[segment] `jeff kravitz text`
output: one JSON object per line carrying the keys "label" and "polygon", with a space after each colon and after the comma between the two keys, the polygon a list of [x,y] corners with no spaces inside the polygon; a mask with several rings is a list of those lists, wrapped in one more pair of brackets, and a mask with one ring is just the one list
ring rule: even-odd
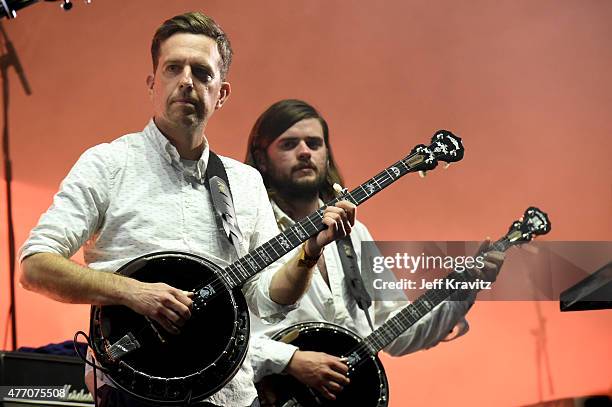
{"label": "jeff kravitz text", "polygon": [[373,287],[378,290],[395,290],[432,289],[461,290],[484,290],[491,289],[491,282],[478,279],[469,282],[463,281],[458,281],[452,278],[437,278],[430,281],[426,279],[421,279],[421,284],[417,284],[417,281],[410,279],[400,279],[396,281],[385,281],[382,279],[377,279],[373,280]]}

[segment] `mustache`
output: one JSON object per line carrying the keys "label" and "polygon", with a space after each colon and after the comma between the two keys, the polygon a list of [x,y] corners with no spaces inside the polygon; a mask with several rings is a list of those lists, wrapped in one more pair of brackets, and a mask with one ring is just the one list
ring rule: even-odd
{"label": "mustache", "polygon": [[302,163],[298,164],[292,168],[292,172],[295,172],[304,169],[311,169],[315,171],[317,171],[317,167],[313,164],[315,163],[308,162],[304,162],[306,163]]}
{"label": "mustache", "polygon": [[177,97],[172,99],[172,102],[183,102],[190,103],[195,105],[199,104],[199,101],[194,98],[188,97]]}
{"label": "mustache", "polygon": [[196,97],[193,96],[191,92],[178,92],[176,96],[172,98],[172,102],[184,102],[191,103],[195,105],[199,104],[199,102]]}

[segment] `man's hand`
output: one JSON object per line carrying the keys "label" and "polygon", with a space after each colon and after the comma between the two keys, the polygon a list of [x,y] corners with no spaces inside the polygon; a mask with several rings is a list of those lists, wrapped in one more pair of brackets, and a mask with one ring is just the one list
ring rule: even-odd
{"label": "man's hand", "polygon": [[[308,288],[312,277],[314,264],[305,264],[299,261],[300,254],[296,254],[293,258],[286,263],[273,275],[269,289],[270,298],[276,303],[285,305],[294,303],[302,297]],[[347,201],[340,201],[334,206],[325,207],[322,222],[329,227],[306,241],[303,254],[315,261],[321,256],[324,246],[339,238],[343,237],[349,234],[355,221],[355,205]]]}
{"label": "man's hand", "polygon": [[296,378],[301,382],[313,388],[319,392],[326,398],[332,400],[336,399],[335,394],[339,393],[350,381],[346,375],[348,371],[348,366],[338,357],[324,353],[298,350],[294,354],[286,368],[285,371]]}
{"label": "man's hand", "polygon": [[67,303],[74,303],[104,305],[124,305],[135,311],[156,321],[169,332],[175,334],[179,333],[179,329],[191,315],[190,309],[192,305],[191,293],[180,290],[163,283],[147,283],[113,273],[89,269],[59,255],[54,253],[36,253],[24,259],[21,264],[22,270],[20,282],[26,289],[43,294],[53,299]]}
{"label": "man's hand", "polygon": [[170,286],[164,283],[147,283],[133,280],[133,288],[129,293],[126,305],[136,312],[152,319],[159,323],[165,330],[172,334],[178,334],[180,329],[191,316],[192,299],[193,293],[181,290]]}
{"label": "man's hand", "polygon": [[486,251],[490,249],[491,243],[489,239],[486,239],[481,245],[477,253],[481,256],[484,252],[484,266],[481,268],[475,268],[470,271],[478,278],[487,281],[494,282],[503,264],[505,257],[505,253],[500,251]]}
{"label": "man's hand", "polygon": [[348,201],[344,200],[339,202],[334,206],[329,206],[324,209],[322,222],[328,227],[308,240],[305,248],[308,256],[313,257],[320,255],[325,245],[330,243],[335,240],[349,235],[355,222],[356,206]]}

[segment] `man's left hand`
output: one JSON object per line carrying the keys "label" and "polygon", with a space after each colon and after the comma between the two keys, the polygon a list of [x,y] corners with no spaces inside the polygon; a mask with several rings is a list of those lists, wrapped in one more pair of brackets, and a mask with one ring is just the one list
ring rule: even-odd
{"label": "man's left hand", "polygon": [[478,251],[478,255],[482,255],[484,258],[484,266],[481,268],[476,268],[472,269],[472,273],[477,277],[483,280],[493,282],[495,281],[505,259],[505,253],[500,251],[488,251],[492,245],[489,239],[488,239],[483,242]]}
{"label": "man's left hand", "polygon": [[345,200],[337,202],[335,206],[329,206],[324,209],[322,222],[328,227],[308,240],[305,248],[306,254],[311,257],[315,257],[321,254],[324,246],[335,240],[349,235],[355,222],[356,206],[348,201]]}

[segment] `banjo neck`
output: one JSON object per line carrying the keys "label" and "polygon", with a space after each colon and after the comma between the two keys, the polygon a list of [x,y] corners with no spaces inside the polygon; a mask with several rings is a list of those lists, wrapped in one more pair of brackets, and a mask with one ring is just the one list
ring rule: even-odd
{"label": "banjo neck", "polygon": [[[428,290],[413,302],[408,305],[369,335],[363,339],[362,343],[346,356],[348,364],[353,367],[376,354],[388,345],[436,307],[455,293],[461,291],[459,286],[471,287],[475,289],[479,287],[479,278],[475,277],[468,272],[461,272],[453,271],[444,278],[439,286]],[[537,235],[547,234],[550,230],[550,222],[546,213],[534,207],[530,207],[525,212],[522,218],[511,225],[507,234],[492,244],[490,248],[481,254],[491,251],[505,251],[515,245],[529,242]]]}
{"label": "banjo neck", "polygon": [[361,185],[349,192],[345,190],[336,198],[330,201],[313,213],[286,230],[228,266],[224,270],[221,276],[231,288],[239,287],[250,278],[307,240],[327,227],[322,223],[324,207],[334,205],[341,200],[347,200],[357,206],[361,204],[408,173],[431,170],[437,166],[438,161],[451,162],[460,161],[463,157],[463,147],[460,138],[445,130],[440,130],[433,135],[431,146],[420,145],[416,146],[409,155],[388,167]]}

